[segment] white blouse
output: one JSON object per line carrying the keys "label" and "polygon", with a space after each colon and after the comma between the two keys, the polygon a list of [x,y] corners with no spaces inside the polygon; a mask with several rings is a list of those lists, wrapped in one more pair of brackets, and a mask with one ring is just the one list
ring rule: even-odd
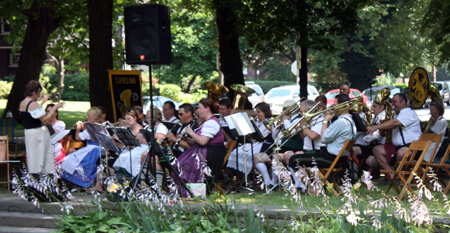
{"label": "white blouse", "polygon": [[38,119],[46,115],[46,113],[44,109],[39,105],[39,107],[28,111],[30,114],[34,119]]}
{"label": "white blouse", "polygon": [[220,131],[221,127],[216,121],[212,120],[207,120],[207,121],[203,123],[203,125],[201,129],[201,135],[206,136],[210,138],[214,138],[215,135]]}

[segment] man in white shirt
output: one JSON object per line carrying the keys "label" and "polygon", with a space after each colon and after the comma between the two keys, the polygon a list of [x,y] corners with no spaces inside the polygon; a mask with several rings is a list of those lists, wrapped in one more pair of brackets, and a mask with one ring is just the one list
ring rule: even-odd
{"label": "man in white shirt", "polygon": [[[392,99],[392,103],[395,114],[394,118],[381,124],[372,126],[367,128],[367,132],[370,136],[377,130],[387,130],[392,129],[392,143],[395,147],[397,161],[400,161],[406,153],[411,142],[419,139],[421,133],[420,122],[417,114],[412,109],[408,107],[406,96],[402,93],[396,93]],[[379,165],[386,170],[392,170],[388,160],[387,156],[393,157],[393,155],[387,155],[386,148],[382,145],[374,146],[373,153]],[[385,133],[381,131],[382,135]]]}
{"label": "man in white shirt", "polygon": [[180,120],[176,118],[175,113],[175,104],[171,101],[166,101],[163,106],[163,114],[164,118],[163,122],[165,122],[176,123],[176,124],[180,122]]}

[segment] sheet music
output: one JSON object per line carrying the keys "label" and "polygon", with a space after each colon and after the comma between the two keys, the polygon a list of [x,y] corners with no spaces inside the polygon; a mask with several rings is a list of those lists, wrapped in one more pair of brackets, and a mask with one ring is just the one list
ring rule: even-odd
{"label": "sheet music", "polygon": [[99,133],[103,133],[107,135],[108,135],[108,133],[105,126],[102,125],[97,123],[85,123],[84,126],[88,133],[92,141],[99,143],[101,143],[100,142],[97,137]]}
{"label": "sheet music", "polygon": [[109,150],[110,150],[117,153],[120,151],[115,144],[114,144],[109,135],[100,132],[98,135],[97,135],[101,145]]}
{"label": "sheet music", "polygon": [[70,130],[62,130],[64,131],[59,131],[59,132],[52,135],[51,137],[51,141],[52,145],[56,144],[58,142],[62,139],[68,134],[70,133]]}
{"label": "sheet music", "polygon": [[252,125],[248,116],[247,113],[243,112],[238,112],[240,113],[233,114],[225,117],[225,119],[231,129],[235,127],[240,136],[244,136],[255,132],[255,130]]}
{"label": "sheet music", "polygon": [[115,134],[116,134],[119,139],[124,146],[140,146],[140,145],[136,138],[128,128],[111,128],[114,133]]}

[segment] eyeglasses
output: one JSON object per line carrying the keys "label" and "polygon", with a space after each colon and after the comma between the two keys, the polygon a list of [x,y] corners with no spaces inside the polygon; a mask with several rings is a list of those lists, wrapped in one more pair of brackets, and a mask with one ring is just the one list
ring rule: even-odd
{"label": "eyeglasses", "polygon": [[178,113],[178,116],[182,116],[186,113]]}

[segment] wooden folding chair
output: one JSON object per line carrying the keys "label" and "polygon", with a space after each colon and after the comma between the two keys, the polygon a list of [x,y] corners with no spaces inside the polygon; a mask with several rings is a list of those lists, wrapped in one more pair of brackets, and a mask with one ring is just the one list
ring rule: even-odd
{"label": "wooden folding chair", "polygon": [[[411,181],[415,177],[411,174],[415,173],[417,174],[427,150],[428,150],[431,144],[431,141],[413,141],[409,147],[405,155],[400,162],[396,170],[380,170],[380,172],[384,174],[390,183],[385,193],[386,196],[392,187],[400,194],[398,200],[402,199],[407,189],[414,195],[416,195],[410,186]],[[403,184],[403,188],[401,191],[395,183],[397,176]],[[416,162],[414,160],[416,156],[420,151],[421,153],[419,157]],[[389,177],[393,173],[393,178]]]}
{"label": "wooden folding chair", "polygon": [[10,160],[9,159],[9,142],[8,135],[4,136],[0,136],[0,164],[6,164],[7,170],[6,168],[7,176],[7,180],[3,182],[0,182],[0,184],[7,184],[7,187],[9,191],[10,189],[10,162],[14,162]]}
{"label": "wooden folding chair", "polygon": [[[354,145],[356,141],[357,140],[347,140],[344,145],[344,146],[334,160],[330,167],[326,168],[319,168],[319,174],[325,185],[328,185],[330,182],[334,184],[333,192],[336,197],[340,195],[342,191],[337,182],[335,178],[335,174],[339,171],[343,171],[343,168],[337,168],[335,167],[344,152],[344,151],[348,151],[351,150]],[[343,155],[347,157],[347,154]]]}
{"label": "wooden folding chair", "polygon": [[[431,181],[427,175],[430,169],[430,167],[425,165],[428,163],[432,163],[437,152],[443,135],[442,134],[426,133],[422,133],[418,141],[425,141],[425,142],[429,141],[433,143],[434,141],[435,145],[428,161],[422,161],[422,166],[419,166],[419,170],[417,175],[423,174],[422,175],[422,182],[426,182],[424,181],[427,180],[431,183]],[[407,161],[406,164],[409,165],[414,165],[414,162],[411,162]],[[426,154],[429,152],[425,153]]]}
{"label": "wooden folding chair", "polygon": [[[447,161],[449,153],[450,153],[450,146],[448,146],[443,156],[443,157],[439,163],[433,163],[431,159],[430,162],[423,162],[422,165],[427,167],[427,173],[431,167],[431,169],[433,169],[439,181],[445,189],[444,194],[448,193],[450,189],[450,182],[447,183],[444,179],[444,176],[450,176],[450,164],[446,164],[445,162]],[[428,174],[423,174],[426,175]]]}
{"label": "wooden folding chair", "polygon": [[[233,140],[228,140],[226,145],[225,146],[226,149],[228,149],[228,151],[224,159],[223,165],[224,167],[227,163],[227,161],[231,153],[236,146],[237,145],[237,141]],[[221,192],[222,195],[225,195],[227,192],[217,183],[215,185],[216,189]]]}

